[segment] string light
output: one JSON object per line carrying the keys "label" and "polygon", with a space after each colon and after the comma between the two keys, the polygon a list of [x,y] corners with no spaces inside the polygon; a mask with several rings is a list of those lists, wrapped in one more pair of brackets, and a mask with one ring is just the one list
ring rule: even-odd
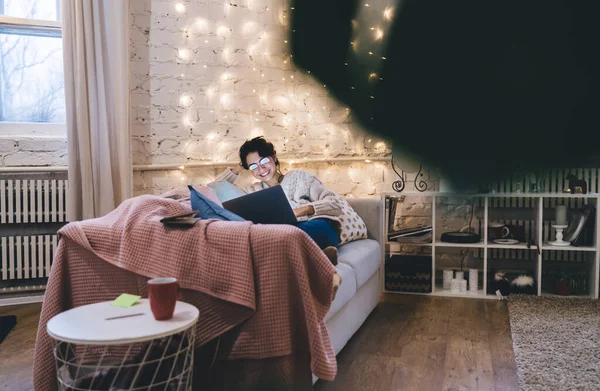
{"label": "string light", "polygon": [[177,54],[180,59],[184,60],[188,60],[190,55],[190,53],[189,49],[183,48],[181,48],[179,49]]}
{"label": "string light", "polygon": [[394,10],[393,7],[386,7],[383,13],[384,18],[386,21],[390,21],[393,17]]}

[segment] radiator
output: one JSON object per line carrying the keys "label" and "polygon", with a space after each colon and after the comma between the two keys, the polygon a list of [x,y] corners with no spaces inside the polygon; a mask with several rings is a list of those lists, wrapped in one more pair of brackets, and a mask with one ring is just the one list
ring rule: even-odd
{"label": "radiator", "polygon": [[57,246],[57,238],[56,231],[67,222],[66,215],[66,191],[68,183],[67,179],[0,179],[0,253],[1,258],[0,267],[0,293],[37,290],[44,289]]}

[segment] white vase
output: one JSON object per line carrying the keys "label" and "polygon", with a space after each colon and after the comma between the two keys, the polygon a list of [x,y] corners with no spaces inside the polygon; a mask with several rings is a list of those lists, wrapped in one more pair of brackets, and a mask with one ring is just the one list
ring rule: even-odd
{"label": "white vase", "polygon": [[460,292],[466,292],[467,290],[467,281],[463,279],[459,281],[460,285]]}
{"label": "white vase", "polygon": [[460,293],[460,280],[454,279],[452,279],[451,282],[451,293]]}
{"label": "white vase", "polygon": [[455,279],[460,280],[464,280],[464,271],[456,271],[455,274]]}
{"label": "white vase", "polygon": [[451,288],[451,282],[453,278],[453,270],[443,270],[443,289],[447,290]]}
{"label": "white vase", "polygon": [[478,289],[478,269],[470,269],[469,272],[469,290],[472,291],[477,291]]}

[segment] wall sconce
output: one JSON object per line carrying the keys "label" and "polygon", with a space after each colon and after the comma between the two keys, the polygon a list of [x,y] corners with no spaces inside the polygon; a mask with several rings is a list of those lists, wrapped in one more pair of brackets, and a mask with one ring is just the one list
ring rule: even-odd
{"label": "wall sconce", "polygon": [[[415,155],[400,147],[393,145],[392,148],[392,168],[399,178],[399,179],[392,183],[392,189],[397,192],[401,192],[405,189],[406,181],[406,173],[416,173],[414,184],[415,189],[421,192],[426,191],[428,187],[426,182],[422,178],[423,175],[422,170],[422,164],[420,163]],[[398,172],[400,169],[401,173]]]}

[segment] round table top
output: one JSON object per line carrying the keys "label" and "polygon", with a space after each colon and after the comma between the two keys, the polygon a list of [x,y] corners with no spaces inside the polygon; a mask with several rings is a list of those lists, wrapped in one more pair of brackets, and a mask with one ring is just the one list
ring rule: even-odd
{"label": "round table top", "polygon": [[164,337],[183,331],[194,325],[198,319],[200,313],[196,307],[187,303],[178,301],[172,319],[160,321],[155,320],[150,308],[149,299],[139,299],[137,303],[130,307],[124,308],[111,306],[112,301],[98,303],[77,307],[54,316],[47,324],[47,332],[53,339],[72,343],[90,345],[112,345],[142,342]]}

